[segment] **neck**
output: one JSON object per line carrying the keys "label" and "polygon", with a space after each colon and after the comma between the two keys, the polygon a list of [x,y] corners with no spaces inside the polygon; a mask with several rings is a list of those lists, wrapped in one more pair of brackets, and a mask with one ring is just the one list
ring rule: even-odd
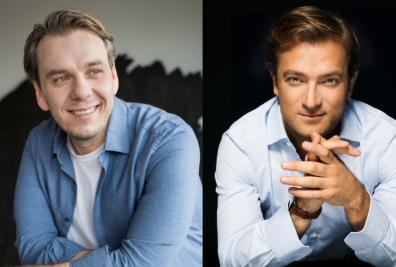
{"label": "neck", "polygon": [[[304,161],[307,154],[307,151],[302,148],[302,143],[305,141],[312,142],[312,141],[311,137],[303,136],[300,135],[293,130],[283,118],[283,121],[287,135],[290,141],[294,146],[301,160]],[[323,138],[328,139],[334,136],[335,135],[339,135],[340,129],[340,123],[339,121],[332,131],[327,134],[323,136]]]}
{"label": "neck", "polygon": [[108,131],[104,131],[106,132],[100,136],[96,136],[92,138],[86,140],[82,139],[77,139],[70,136],[70,141],[76,154],[79,155],[85,155],[90,153],[94,151],[99,148],[99,147],[105,143],[106,133]]}

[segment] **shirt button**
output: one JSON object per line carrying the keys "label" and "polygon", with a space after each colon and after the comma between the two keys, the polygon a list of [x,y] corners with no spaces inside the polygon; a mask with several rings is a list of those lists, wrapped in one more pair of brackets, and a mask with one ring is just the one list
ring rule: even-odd
{"label": "shirt button", "polygon": [[314,238],[318,237],[317,236],[316,232],[315,235],[314,233],[312,237]]}
{"label": "shirt button", "polygon": [[291,147],[291,144],[289,143],[286,144],[290,147]]}
{"label": "shirt button", "polygon": [[65,222],[69,222],[69,220],[67,217],[65,218],[64,219]]}

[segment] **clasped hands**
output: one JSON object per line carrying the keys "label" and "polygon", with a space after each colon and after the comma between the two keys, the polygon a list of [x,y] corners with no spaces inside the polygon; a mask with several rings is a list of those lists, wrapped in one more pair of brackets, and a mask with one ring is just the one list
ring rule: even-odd
{"label": "clasped hands", "polygon": [[302,146],[308,153],[306,157],[306,161],[294,161],[282,162],[281,167],[285,170],[301,172],[305,173],[304,177],[296,176],[281,176],[281,183],[294,186],[300,186],[303,188],[289,187],[289,193],[295,196],[299,207],[308,212],[314,212],[319,209],[324,201],[334,206],[344,206],[345,210],[353,210],[357,212],[362,209],[362,205],[367,206],[367,200],[369,204],[369,195],[362,184],[352,173],[342,161],[334,152],[346,154],[356,157],[360,156],[360,151],[356,149],[347,142],[341,140],[337,135],[327,140],[322,137],[317,133],[313,132],[311,136],[313,142],[303,142]]}

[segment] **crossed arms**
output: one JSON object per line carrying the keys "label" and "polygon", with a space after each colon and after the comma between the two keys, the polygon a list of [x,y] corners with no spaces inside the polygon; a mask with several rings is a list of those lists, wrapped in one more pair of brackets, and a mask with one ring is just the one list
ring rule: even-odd
{"label": "crossed arms", "polygon": [[[188,235],[191,228],[196,234],[196,248],[191,254],[198,257],[201,232],[200,223],[197,219],[201,211],[202,186],[198,175],[199,169],[199,149],[195,136],[190,128],[186,127],[180,129],[176,128],[161,142],[151,156],[144,186],[145,190],[134,209],[121,211],[122,213],[133,212],[133,216],[131,220],[123,218],[110,218],[100,230],[106,243],[99,248],[88,253],[85,248],[67,239],[60,229],[62,221],[56,221],[60,211],[52,208],[58,200],[57,191],[50,195],[46,194],[49,186],[46,182],[45,174],[39,175],[38,167],[47,170],[49,166],[38,166],[35,145],[42,142],[32,141],[30,136],[25,147],[17,183],[14,211],[17,228],[17,239],[16,244],[22,264],[49,264],[64,263],[56,267],[65,266],[136,266],[168,266],[173,264],[179,252],[188,239]],[[109,209],[124,199],[120,197],[100,202],[105,203],[102,207]],[[127,229],[122,231],[119,239],[111,239],[116,234],[122,230],[116,227],[125,222]],[[56,180],[61,180],[72,183],[72,178],[62,176],[51,179]],[[133,194],[129,188],[120,188],[118,192],[125,189],[125,198]],[[66,186],[58,186],[63,193],[67,194]],[[191,266],[198,266],[200,258]],[[102,226],[108,217],[99,222]],[[116,158],[119,163],[123,157],[120,153],[120,158]],[[109,244],[106,239],[119,246]],[[111,233],[105,237],[103,233]]]}

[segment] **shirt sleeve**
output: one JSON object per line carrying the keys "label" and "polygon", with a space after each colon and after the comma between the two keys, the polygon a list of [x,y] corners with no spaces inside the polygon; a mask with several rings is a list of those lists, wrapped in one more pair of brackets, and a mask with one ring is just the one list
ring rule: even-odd
{"label": "shirt sleeve", "polygon": [[396,262],[396,211],[395,207],[396,199],[396,169],[394,168],[396,156],[396,138],[394,137],[390,144],[384,148],[384,152],[380,156],[379,162],[380,172],[380,183],[375,189],[373,195],[370,196],[370,206],[368,215],[363,229],[359,232],[352,232],[345,238],[345,243],[354,250],[358,258],[375,266],[395,266]]}
{"label": "shirt sleeve", "polygon": [[[147,171],[145,191],[139,202],[128,230],[126,238],[122,241],[121,248],[113,250],[109,245],[102,247],[71,263],[71,267],[98,266],[96,267],[147,266],[202,266],[202,184],[199,177],[199,147],[195,136],[190,127],[185,130],[176,130],[169,133],[160,141],[158,146],[151,156]],[[184,255],[188,262],[175,264],[175,259],[182,246],[186,241],[189,230],[194,231],[196,235],[191,237],[195,239],[191,244],[190,248],[194,255]],[[194,214],[200,214],[199,226],[192,224]]]}
{"label": "shirt sleeve", "polygon": [[[258,190],[251,182],[252,168],[248,156],[225,134],[222,139],[218,152],[216,172],[215,176],[217,184],[218,202],[217,219],[219,248],[218,252],[221,266],[225,267],[248,266],[284,266],[294,261],[298,261],[312,252],[311,248],[302,244],[298,237],[288,211],[288,202],[284,203],[274,214],[270,219],[263,219]],[[267,206],[268,202],[262,205]]]}
{"label": "shirt sleeve", "polygon": [[85,248],[63,237],[59,237],[57,227],[49,204],[42,191],[43,186],[39,181],[33,157],[30,151],[30,145],[31,139],[29,137],[24,150],[17,180],[14,204],[14,217],[16,224],[16,240],[15,244],[18,250],[20,259],[22,264],[48,264],[68,261],[77,253]]}

